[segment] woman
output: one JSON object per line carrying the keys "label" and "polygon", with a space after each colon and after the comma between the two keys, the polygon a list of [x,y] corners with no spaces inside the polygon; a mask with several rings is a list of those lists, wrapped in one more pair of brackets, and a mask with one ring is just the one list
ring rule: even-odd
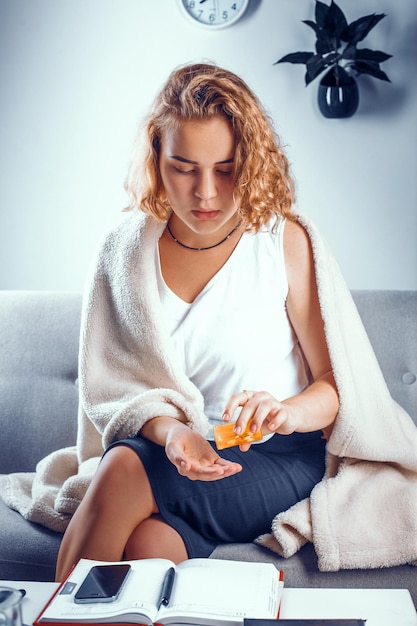
{"label": "woman", "polygon": [[[90,294],[84,326],[81,363],[81,400],[88,418],[110,443],[88,490],[65,533],[58,558],[57,579],[61,580],[79,557],[109,560],[167,557],[176,562],[196,556],[208,556],[219,543],[252,541],[261,533],[269,532],[273,516],[308,496],[324,474],[324,430],[331,429],[340,405],[328,353],[318,299],[310,240],[293,211],[293,186],[287,161],[264,111],[247,85],[232,73],[211,65],[195,64],[174,71],[156,99],[146,124],[146,150],[142,172],[140,151],[136,151],[126,186],[132,197],[132,215],[105,240],[97,267],[94,293]],[[252,432],[262,429],[263,441],[228,448],[219,453],[213,440],[213,425],[235,421],[236,436],[249,426]],[[143,264],[147,265],[147,281],[139,281]],[[135,344],[139,326],[147,329]]]}

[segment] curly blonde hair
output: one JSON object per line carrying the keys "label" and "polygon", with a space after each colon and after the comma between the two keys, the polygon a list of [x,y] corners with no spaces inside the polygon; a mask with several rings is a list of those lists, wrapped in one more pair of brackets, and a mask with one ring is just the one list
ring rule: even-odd
{"label": "curly blonde hair", "polygon": [[259,101],[244,81],[236,75],[215,65],[202,63],[184,66],[172,72],[156,99],[149,113],[143,130],[144,138],[140,134],[136,142],[125,187],[131,198],[129,209],[137,207],[153,216],[159,221],[167,221],[172,211],[162,183],[159,167],[159,159],[161,140],[165,133],[187,121],[200,121],[222,115],[230,124],[235,138],[234,172],[235,191],[234,196],[239,213],[247,229],[258,231],[278,215],[293,218],[292,208],[295,200],[294,183],[289,171],[289,163],[280,146],[280,142],[267,115]]}

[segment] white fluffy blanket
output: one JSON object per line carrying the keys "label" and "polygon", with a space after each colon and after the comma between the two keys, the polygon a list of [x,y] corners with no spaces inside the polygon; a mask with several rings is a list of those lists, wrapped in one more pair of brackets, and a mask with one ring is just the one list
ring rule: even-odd
{"label": "white fluffy blanket", "polygon": [[[179,366],[163,323],[156,281],[154,256],[157,242],[164,226],[135,211],[107,236],[99,252],[83,305],[80,359],[80,401],[77,446],[54,452],[39,463],[35,474],[12,474],[0,478],[0,492],[6,503],[28,519],[62,532],[83,496],[105,448],[113,441],[135,434],[149,418],[162,414],[177,417],[185,415],[191,427],[204,434],[207,428],[203,398]],[[299,219],[309,233],[314,252],[318,289],[328,346],[342,405],[327,447],[327,469],[325,478],[316,486],[310,497],[273,519],[271,533],[256,540],[287,558],[308,541],[312,541],[317,552],[320,570],[384,567],[417,561],[417,429],[408,415],[392,400],[350,294],[334,260],[316,228],[304,217]]]}

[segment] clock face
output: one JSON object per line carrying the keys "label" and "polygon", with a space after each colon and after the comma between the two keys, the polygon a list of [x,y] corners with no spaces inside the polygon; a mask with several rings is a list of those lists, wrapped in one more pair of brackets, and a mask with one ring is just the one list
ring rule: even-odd
{"label": "clock face", "polygon": [[179,0],[182,7],[188,17],[201,26],[213,29],[223,28],[232,24],[242,17],[248,6],[250,0]]}

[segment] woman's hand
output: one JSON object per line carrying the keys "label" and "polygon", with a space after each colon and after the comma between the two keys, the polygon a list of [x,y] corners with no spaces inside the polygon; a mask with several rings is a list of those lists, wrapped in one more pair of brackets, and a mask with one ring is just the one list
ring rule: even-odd
{"label": "woman's hand", "polygon": [[[237,409],[243,407],[238,418],[237,418],[234,430],[237,435],[241,434],[245,429],[250,421],[250,431],[254,433],[261,429],[264,435],[276,433],[287,435],[296,431],[300,426],[301,417],[300,412],[297,407],[279,401],[269,393],[265,391],[242,391],[232,396],[229,401],[225,409],[223,416],[224,421],[230,421]],[[239,446],[242,451],[247,451],[252,444],[246,443]]]}
{"label": "woman's hand", "polygon": [[186,424],[178,423],[171,426],[167,434],[165,446],[165,450],[168,458],[177,468],[178,472],[191,480],[213,481],[230,476],[242,470],[241,465],[221,458],[204,437],[192,430]]}

